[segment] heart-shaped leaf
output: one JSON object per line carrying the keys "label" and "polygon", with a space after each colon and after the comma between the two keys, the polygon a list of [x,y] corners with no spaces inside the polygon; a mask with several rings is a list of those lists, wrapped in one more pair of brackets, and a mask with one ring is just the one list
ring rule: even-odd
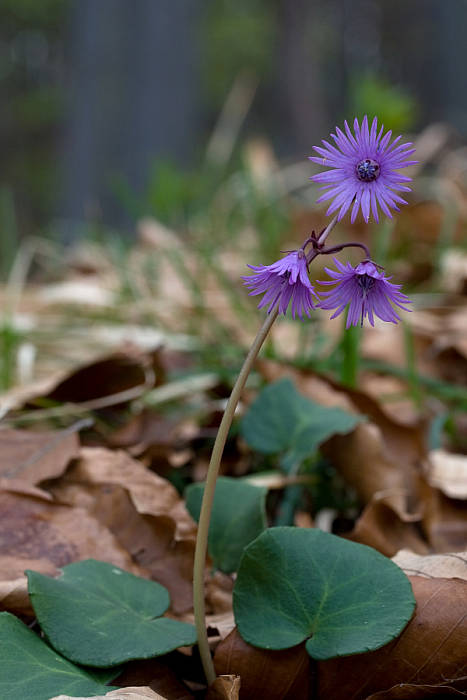
{"label": "heart-shaped leaf", "polygon": [[284,453],[282,465],[287,471],[315,452],[321,443],[333,435],[339,433],[344,434],[349,432],[366,417],[349,413],[339,408],[329,408],[308,399],[298,392],[290,378],[285,378],[267,386],[252,404],[242,420],[241,431],[244,438],[253,449],[264,454]]}
{"label": "heart-shaped leaf", "polygon": [[[244,480],[225,477],[219,477],[217,481],[208,539],[208,549],[215,567],[226,573],[230,573],[237,570],[244,548],[262,532],[267,527],[265,508],[266,488],[253,485]],[[203,484],[192,484],[187,489],[185,493],[187,509],[195,520],[199,519],[204,488]]]}
{"label": "heart-shaped leaf", "polygon": [[320,660],[375,650],[397,637],[410,619],[414,609],[415,601],[409,580],[399,567],[372,548],[343,539],[319,530],[288,527],[278,527],[267,530],[246,548],[241,561],[234,590],[234,612],[240,635],[253,646],[269,649],[285,649],[307,640],[306,649],[313,658]]}
{"label": "heart-shaped leaf", "polygon": [[167,590],[159,584],[133,575],[113,565],[91,559],[64,566],[62,577],[54,579],[32,571],[27,571],[29,593],[39,624],[53,647],[69,659],[80,664],[97,667],[110,667],[131,659],[155,657],[166,653],[178,647],[195,643],[196,634],[193,626],[161,616],[169,606],[169,595]]}
{"label": "heart-shaped leaf", "polygon": [[87,672],[61,657],[16,617],[8,613],[0,613],[0,651],[2,662],[0,666],[0,697],[4,700],[46,700],[64,692],[72,695],[104,694],[113,688],[98,681],[95,675]]}

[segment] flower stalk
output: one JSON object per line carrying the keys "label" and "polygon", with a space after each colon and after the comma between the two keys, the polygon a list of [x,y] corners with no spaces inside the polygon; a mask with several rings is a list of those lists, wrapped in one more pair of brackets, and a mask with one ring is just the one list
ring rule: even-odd
{"label": "flower stalk", "polygon": [[209,527],[215,491],[216,482],[224,449],[233,418],[244,387],[258,354],[279,312],[277,306],[267,316],[256,337],[246,357],[231,393],[224,412],[214,444],[206,479],[198,526],[194,562],[193,583],[194,613],[200,657],[206,677],[209,686],[214,682],[216,675],[210,651],[207,634],[205,618],[205,596],[204,583]]}

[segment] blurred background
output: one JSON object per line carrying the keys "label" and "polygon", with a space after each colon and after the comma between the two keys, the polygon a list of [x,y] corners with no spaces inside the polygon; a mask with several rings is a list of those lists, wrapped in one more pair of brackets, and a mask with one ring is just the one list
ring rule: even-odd
{"label": "blurred background", "polygon": [[463,142],[467,133],[467,93],[465,86],[467,3],[463,0],[445,3],[434,0],[292,0],[139,0],[135,3],[124,0],[2,0],[0,7],[0,138],[2,154],[0,207],[2,238],[42,233],[69,242],[97,227],[132,233],[137,218],[149,214],[168,223],[181,223],[187,208],[211,196],[215,184],[239,166],[246,141],[260,137],[282,162],[304,162],[312,146],[351,115],[377,114],[387,127],[399,131],[418,131],[437,121],[449,124],[453,141]]}
{"label": "blurred background", "polygon": [[[388,323],[344,333],[344,319],[329,322],[329,314],[319,310],[303,325],[286,318],[275,326],[265,351],[268,357],[326,373],[336,380],[372,393],[400,421],[429,413],[450,429],[452,443],[466,451],[464,418],[467,411],[467,91],[465,87],[467,1],[426,0],[157,0],[2,0],[0,7],[0,137],[2,156],[0,181],[0,293],[3,311],[0,326],[0,388],[5,389],[65,373],[129,344],[148,349],[162,344],[191,352],[192,372],[209,370],[229,387],[258,326],[257,298],[248,298],[241,280],[249,264],[270,263],[327,224],[324,206],[316,205],[319,190],[309,179],[320,168],[307,159],[316,145],[346,119],[367,114],[415,145],[419,164],[406,171],[414,180],[408,203],[394,219],[351,225],[349,215],[333,231],[333,243],[358,239],[370,246],[373,256],[413,300],[414,309],[396,328]],[[313,262],[313,279],[325,279],[322,257]],[[22,403],[17,398],[0,406],[0,416]],[[359,261],[359,253],[348,253],[348,260]]]}

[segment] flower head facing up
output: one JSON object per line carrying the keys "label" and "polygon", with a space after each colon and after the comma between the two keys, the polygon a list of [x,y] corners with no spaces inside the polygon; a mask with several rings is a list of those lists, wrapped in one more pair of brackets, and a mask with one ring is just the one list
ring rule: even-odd
{"label": "flower head facing up", "polygon": [[360,208],[367,223],[372,212],[375,222],[379,221],[378,205],[387,216],[392,218],[391,209],[399,211],[398,205],[407,203],[397,192],[411,190],[406,184],[412,179],[395,171],[418,162],[406,159],[415,151],[411,143],[399,144],[400,135],[390,144],[392,132],[388,131],[383,137],[383,126],[378,130],[377,118],[375,116],[370,129],[365,115],[360,128],[358,120],[354,119],[354,134],[345,120],[345,133],[336,126],[336,134],[331,134],[335,145],[323,140],[324,147],[313,147],[320,157],[310,156],[310,160],[323,166],[329,166],[331,170],[312,176],[312,180],[323,184],[321,188],[326,190],[317,201],[319,202],[332,200],[326,214],[332,214],[338,210],[338,220],[341,220],[352,205],[351,222],[354,222]]}
{"label": "flower head facing up", "polygon": [[321,292],[321,297],[328,297],[321,301],[319,307],[325,309],[337,309],[331,318],[335,318],[349,305],[346,328],[362,324],[366,316],[374,326],[374,315],[387,322],[397,323],[400,318],[392,304],[406,311],[410,311],[406,306],[410,301],[406,295],[399,291],[401,286],[389,282],[390,277],[386,277],[383,270],[370,260],[365,261],[354,267],[348,262],[344,265],[334,258],[338,271],[325,268],[329,276],[334,278],[330,281],[319,282],[325,285],[335,285],[334,289],[328,292]]}
{"label": "flower head facing up", "polygon": [[295,318],[297,314],[302,320],[304,312],[308,317],[314,307],[312,295],[317,296],[309,280],[308,273],[306,255],[303,248],[289,253],[283,258],[267,266],[262,265],[258,266],[247,265],[254,271],[253,275],[242,277],[244,283],[250,290],[249,295],[265,294],[257,308],[261,308],[268,305],[268,314],[277,306],[279,313],[285,314],[291,301],[292,317]]}

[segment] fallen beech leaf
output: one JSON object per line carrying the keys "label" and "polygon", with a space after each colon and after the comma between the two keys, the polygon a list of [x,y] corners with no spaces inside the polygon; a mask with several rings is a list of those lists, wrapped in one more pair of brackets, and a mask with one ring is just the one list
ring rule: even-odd
{"label": "fallen beech leaf", "polygon": [[[442,700],[446,697],[466,697],[466,693],[456,689],[455,687],[448,685],[449,681],[447,679],[445,682],[437,685],[427,685],[397,684],[388,690],[375,693],[364,700],[423,700],[427,698]],[[465,689],[466,686],[467,676],[462,684]]]}
{"label": "fallen beech leaf", "polygon": [[114,294],[89,280],[86,275],[81,279],[77,279],[50,284],[43,287],[39,292],[39,297],[42,302],[46,304],[75,304],[100,307],[110,307],[115,301]]}
{"label": "fallen beech leaf", "polygon": [[73,427],[58,431],[36,432],[22,430],[4,429],[0,431],[0,478],[5,479],[19,479],[26,484],[34,485],[44,480],[57,477],[64,472],[70,460],[78,456],[79,448],[79,442],[77,434]]}
{"label": "fallen beech leaf", "polygon": [[430,452],[427,473],[427,478],[430,484],[442,491],[447,496],[456,499],[467,499],[467,455],[461,455],[449,453],[442,449],[438,449]]}
{"label": "fallen beech leaf", "polygon": [[134,353],[134,357],[127,353],[116,353],[107,357],[102,358],[79,368],[63,380],[48,394],[46,398],[61,402],[81,403],[96,400],[115,395],[140,386],[150,388],[154,383],[154,378],[152,374],[152,382],[148,381],[149,358],[142,353]]}
{"label": "fallen beech leaf", "polygon": [[464,550],[467,539],[467,509],[464,501],[449,498],[440,491],[434,488],[420,479],[423,491],[423,527],[428,541],[433,551],[445,553]]}
{"label": "fallen beech leaf", "polygon": [[239,676],[231,675],[222,675],[217,678],[209,687],[206,697],[206,700],[239,700],[239,696],[241,685],[241,680]]}
{"label": "fallen beech leaf", "polygon": [[[103,448],[82,448],[79,461],[74,465],[61,480],[54,485],[53,492],[56,497],[67,500],[71,498],[74,504],[78,504],[81,486],[112,484],[124,487],[128,492],[138,512],[149,515],[170,517],[175,521],[177,539],[195,539],[196,524],[187,511],[182,500],[171,483],[147,469],[142,463],[132,458],[126,453],[120,450],[114,451]],[[82,495],[86,503],[86,492],[83,488]]]}
{"label": "fallen beech leaf", "polygon": [[139,687],[129,687],[111,691],[103,696],[93,696],[79,697],[64,695],[57,696],[50,700],[105,700],[107,697],[115,700],[168,700],[165,697],[157,693],[148,687]]}
{"label": "fallen beech leaf", "polygon": [[283,651],[272,651],[255,648],[244,641],[235,628],[224,641],[219,644],[215,652],[214,661],[216,671],[219,675],[232,674],[240,676],[241,680],[241,700],[257,700],[262,697],[271,700],[308,700],[310,691],[310,659],[303,644]]}
{"label": "fallen beech leaf", "polygon": [[396,684],[431,685],[443,683],[448,679],[456,679],[465,676],[465,643],[467,636],[467,621],[465,617],[465,598],[467,590],[467,582],[456,579],[410,577],[417,602],[416,613],[399,638],[376,651],[355,656],[318,662],[318,696],[331,700],[359,700],[379,691],[387,690]]}
{"label": "fallen beech leaf", "polygon": [[43,574],[54,575],[61,566],[83,559],[93,558],[112,563],[137,575],[148,576],[147,572],[136,564],[111,533],[84,509],[55,503],[42,498],[0,491],[0,593],[4,593],[0,608],[25,615],[33,615],[27,594],[26,577],[22,575],[26,568],[31,567]]}
{"label": "fallen beech leaf", "polygon": [[433,554],[422,556],[407,550],[400,550],[392,559],[396,564],[402,568],[407,575],[413,575],[431,578],[455,578],[467,580],[467,551],[454,553],[438,554]]}
{"label": "fallen beech leaf", "polygon": [[373,547],[386,556],[393,557],[402,547],[422,554],[428,553],[428,545],[423,541],[416,523],[421,518],[408,515],[394,506],[393,502],[401,499],[394,498],[394,493],[383,492],[374,495],[372,499],[366,506],[356,523],[352,531],[345,536],[352,540]]}

